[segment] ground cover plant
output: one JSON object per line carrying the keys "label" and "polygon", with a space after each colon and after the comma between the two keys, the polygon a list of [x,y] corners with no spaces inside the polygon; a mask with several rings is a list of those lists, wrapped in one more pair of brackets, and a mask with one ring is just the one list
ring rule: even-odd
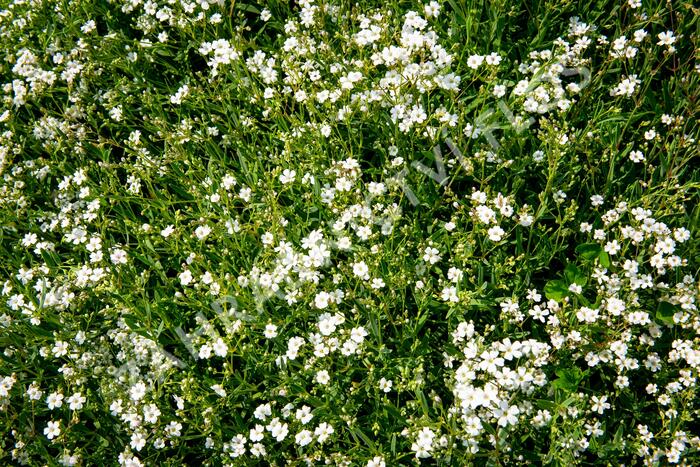
{"label": "ground cover plant", "polygon": [[0,6],[0,284],[0,462],[4,465],[328,465],[377,467],[407,465],[697,465],[700,461],[700,371],[698,147],[698,8],[689,1],[502,0],[390,1],[77,0],[5,0]]}

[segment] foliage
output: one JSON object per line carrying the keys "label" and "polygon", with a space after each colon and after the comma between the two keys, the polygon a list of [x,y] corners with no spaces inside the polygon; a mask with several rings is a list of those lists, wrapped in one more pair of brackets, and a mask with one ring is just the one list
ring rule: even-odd
{"label": "foliage", "polygon": [[0,462],[31,465],[347,465],[684,464],[700,463],[698,375],[700,360],[698,260],[698,9],[690,2],[519,1],[375,2],[314,1],[253,3],[228,0],[13,0],[0,11],[2,102],[0,110],[0,270],[3,282],[0,318]]}

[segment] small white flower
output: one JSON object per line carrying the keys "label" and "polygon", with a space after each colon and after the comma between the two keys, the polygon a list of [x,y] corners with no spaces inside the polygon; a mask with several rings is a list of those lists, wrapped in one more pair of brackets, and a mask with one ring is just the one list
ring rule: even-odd
{"label": "small white flower", "polygon": [[659,40],[656,45],[662,46],[664,45],[669,46],[676,42],[676,38],[674,35],[673,31],[666,31],[658,34],[657,36]]}
{"label": "small white flower", "polygon": [[494,52],[491,53],[485,57],[485,60],[487,64],[492,66],[496,66],[500,64],[502,60],[502,58],[498,53]]}
{"label": "small white flower", "polygon": [[592,396],[591,400],[592,404],[591,410],[601,415],[603,414],[605,410],[610,408],[611,404],[607,402],[607,396],[601,396],[600,398],[596,396]]}
{"label": "small white flower", "polygon": [[274,242],[274,238],[273,234],[269,232],[265,232],[261,237],[261,242],[262,240],[263,245],[269,246],[270,245]]}
{"label": "small white flower", "polygon": [[472,55],[467,59],[467,64],[470,68],[474,69],[478,69],[482,64],[484,60],[484,57],[480,55]]}
{"label": "small white flower", "polygon": [[52,410],[56,408],[60,408],[63,404],[63,400],[64,398],[63,394],[56,392],[50,394],[49,395],[46,400],[48,408]]}
{"label": "small white flower", "polygon": [[489,239],[494,242],[498,242],[501,241],[505,233],[505,231],[499,226],[496,226],[489,228],[488,233]]}
{"label": "small white flower", "polygon": [[594,195],[590,198],[592,206],[599,206],[603,204],[604,200],[603,196],[599,195]]}
{"label": "small white flower", "polygon": [[270,323],[266,325],[264,333],[264,337],[268,339],[272,339],[276,337],[277,337],[278,333],[277,331],[278,327],[275,325]]}
{"label": "small white flower", "polygon": [[431,264],[434,264],[440,261],[441,257],[439,254],[439,250],[433,247],[426,247],[424,251],[423,260]]}
{"label": "small white flower", "polygon": [[161,230],[160,234],[165,238],[169,237],[174,231],[175,229],[173,225],[169,225],[162,230]]}
{"label": "small white flower", "polygon": [[327,385],[330,381],[330,376],[327,370],[322,370],[316,373],[315,379],[317,383],[323,385]]}
{"label": "small white flower", "polygon": [[49,421],[47,425],[44,429],[44,435],[46,435],[49,440],[51,440],[59,436],[61,432],[60,427],[60,421]]}
{"label": "small white flower", "polygon": [[184,271],[178,275],[180,282],[182,286],[187,286],[192,282],[193,278],[193,276],[190,270],[186,270]]}
{"label": "small white flower", "polygon": [[204,225],[197,227],[195,230],[195,235],[200,241],[205,239],[211,232],[212,231],[211,227],[207,226],[208,225]]}
{"label": "small white flower", "polygon": [[284,169],[282,173],[281,175],[280,173],[279,179],[282,184],[288,184],[294,182],[296,175],[296,171],[288,169]]}
{"label": "small white flower", "polygon": [[393,381],[391,380],[387,380],[386,378],[382,377],[379,382],[379,389],[386,393],[390,392],[393,385]]}
{"label": "small white flower", "polygon": [[144,382],[140,381],[131,387],[129,391],[130,397],[133,401],[137,402],[141,400],[146,395],[147,388]]}
{"label": "small white flower", "polygon": [[115,248],[112,252],[110,256],[110,259],[112,263],[116,265],[121,264],[126,264],[127,262],[127,252],[120,248]]}
{"label": "small white flower", "polygon": [[86,397],[82,396],[80,392],[78,392],[69,397],[67,400],[70,410],[79,410],[83,408],[85,401],[86,403]]}
{"label": "small white flower", "polygon": [[353,264],[353,272],[355,276],[361,279],[365,280],[369,280],[369,269],[364,260]]}
{"label": "small white flower", "polygon": [[642,162],[645,158],[642,152],[638,150],[634,150],[629,153],[629,157],[631,161],[637,163]]}
{"label": "small white flower", "polygon": [[615,255],[620,251],[621,247],[617,241],[618,240],[613,240],[608,242],[607,242],[604,248],[605,252],[606,252],[611,255]]}
{"label": "small white flower", "polygon": [[313,437],[311,431],[304,429],[295,436],[295,443],[302,447],[307,445],[309,444],[313,441]]}
{"label": "small white flower", "polygon": [[504,85],[495,85],[493,89],[493,95],[498,98],[503,97],[506,93],[506,86]]}
{"label": "small white flower", "polygon": [[170,97],[170,102],[175,105],[177,105],[181,104],[183,100],[189,93],[189,86],[187,85],[182,85],[175,94]]}
{"label": "small white flower", "polygon": [[224,358],[228,353],[228,347],[226,343],[220,338],[219,337],[213,345],[212,348],[216,356]]}

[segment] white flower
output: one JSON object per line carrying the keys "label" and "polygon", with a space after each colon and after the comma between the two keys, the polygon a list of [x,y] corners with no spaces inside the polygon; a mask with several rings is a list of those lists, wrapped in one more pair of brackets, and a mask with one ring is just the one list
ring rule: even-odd
{"label": "white flower", "polygon": [[295,416],[296,419],[300,421],[302,425],[306,425],[308,423],[313,419],[313,415],[311,413],[311,409],[310,407],[305,405],[301,409],[297,409]]}
{"label": "white flower", "polygon": [[274,240],[274,235],[270,232],[265,232],[261,237],[261,241],[264,245],[268,246],[273,244]]}
{"label": "white flower", "polygon": [[266,325],[264,333],[264,337],[268,339],[272,339],[276,337],[277,337],[278,333],[277,331],[278,327],[275,325],[270,323]]}
{"label": "white flower", "polygon": [[294,182],[296,175],[296,171],[288,169],[284,169],[282,173],[279,177],[280,182],[283,184],[288,184]]}
{"label": "white flower", "polygon": [[182,286],[187,286],[192,282],[193,278],[193,276],[190,270],[186,270],[184,271],[178,275],[180,282]]}
{"label": "white flower", "polygon": [[503,97],[506,93],[506,86],[504,85],[495,85],[493,89],[493,95],[498,98]]}
{"label": "white flower", "polygon": [[165,238],[169,237],[174,231],[175,230],[173,225],[169,225],[162,230],[161,230],[160,234]]}
{"label": "white flower", "polygon": [[658,34],[657,36],[659,40],[656,44],[660,46],[664,45],[669,46],[676,42],[676,38],[674,35],[673,31],[666,31]]}
{"label": "white flower", "polygon": [[158,407],[154,404],[148,404],[143,407],[143,411],[144,421],[148,423],[155,423],[158,421],[158,417],[162,414]]}
{"label": "white flower", "polygon": [[116,265],[121,264],[126,264],[127,262],[127,253],[123,249],[117,248],[112,251],[112,252],[110,256],[110,259],[112,263]]}
{"label": "white flower", "polygon": [[333,333],[336,329],[336,323],[332,318],[328,317],[328,318],[320,320],[318,324],[319,332],[324,336],[328,336]]}
{"label": "white flower", "polygon": [[271,17],[272,16],[270,10],[266,8],[261,11],[260,16],[261,20],[267,22]]}
{"label": "white flower", "polygon": [[59,436],[61,432],[60,427],[60,421],[49,421],[47,425],[44,429],[44,435],[46,435],[49,440],[51,440]]}
{"label": "white flower", "polygon": [[44,393],[40,390],[39,385],[35,382],[33,382],[27,389],[26,393],[30,400],[40,400],[43,394]]}
{"label": "white flower", "polygon": [[226,390],[224,389],[222,385],[218,384],[216,384],[211,386],[211,388],[217,395],[221,397],[225,397],[227,394]]}
{"label": "white flower", "polygon": [[615,255],[616,254],[620,251],[621,247],[617,241],[618,240],[614,240],[607,242],[604,248],[605,252],[606,252],[611,255]]}
{"label": "white flower", "polygon": [[225,357],[228,353],[228,347],[226,343],[220,338],[219,337],[215,343],[214,343],[212,347],[215,355],[219,357]]}
{"label": "white flower", "polygon": [[168,437],[179,437],[181,434],[182,427],[183,427],[181,423],[173,421],[171,421],[165,428],[164,430]]}
{"label": "white flower", "polygon": [[480,55],[472,55],[467,59],[467,64],[470,68],[474,69],[478,69],[482,64],[484,60],[484,57]]}
{"label": "white flower", "polygon": [[498,417],[498,425],[505,427],[509,425],[515,425],[518,421],[518,416],[521,410],[515,405],[509,406],[506,401],[502,401],[497,409],[494,410],[494,414]]}
{"label": "white flower", "polygon": [[326,422],[322,422],[314,431],[315,436],[316,436],[319,443],[322,444],[334,433],[334,428]]}
{"label": "white flower", "polygon": [[275,440],[279,442],[283,441],[286,437],[288,433],[288,424],[280,422],[279,418],[274,418],[271,422],[267,427],[267,429]]}
{"label": "white flower", "polygon": [[146,395],[147,387],[143,381],[139,381],[131,387],[129,391],[130,397],[133,401],[137,402],[141,400]]}
{"label": "white flower", "polygon": [[313,441],[313,437],[311,431],[305,429],[300,432],[295,436],[295,443],[302,447],[307,445],[311,443]]}
{"label": "white flower", "polygon": [[606,309],[611,315],[615,316],[619,316],[626,308],[625,302],[617,298],[612,297],[607,300]]}
{"label": "white flower", "polygon": [[438,2],[434,1],[431,1],[430,3],[424,6],[424,10],[426,17],[432,17],[436,18],[438,17],[440,12],[441,6]]}
{"label": "white flower", "polygon": [[386,378],[382,377],[379,382],[379,389],[386,393],[390,392],[393,385],[393,384],[392,380],[387,380]]}
{"label": "white flower", "polygon": [[330,382],[330,378],[329,374],[327,370],[322,370],[318,372],[317,373],[315,377],[316,382],[322,385],[326,385]]}
{"label": "white flower", "polygon": [[534,221],[534,217],[531,214],[525,213],[519,215],[519,224],[524,227],[528,227],[531,226]]}
{"label": "white flower", "polygon": [[439,254],[439,250],[433,247],[426,247],[424,251],[423,260],[431,264],[434,264],[440,261],[441,257]]}
{"label": "white flower", "polygon": [[269,403],[267,404],[262,404],[258,406],[255,410],[253,415],[256,419],[264,421],[267,417],[271,415],[272,413],[271,405]]}
{"label": "white flower", "polygon": [[459,283],[462,279],[464,274],[462,270],[458,268],[454,267],[451,267],[448,271],[447,275],[448,279],[454,283]]}
{"label": "white flower", "polygon": [[642,162],[645,158],[642,152],[638,150],[634,150],[629,153],[629,157],[631,161],[637,163]]}
{"label": "white flower", "polygon": [[605,410],[610,408],[611,404],[607,402],[607,396],[601,396],[600,398],[596,396],[592,396],[591,400],[592,404],[591,410],[601,415],[602,415]]}
{"label": "white flower", "polygon": [[676,241],[682,243],[690,239],[691,235],[689,230],[685,228],[681,227],[682,228],[675,229],[673,234]]}
{"label": "white flower", "polygon": [[202,226],[197,227],[195,231],[195,235],[200,241],[205,239],[211,232],[212,231],[211,227],[210,227],[206,225],[202,225]]}
{"label": "white flower", "polygon": [[491,53],[485,57],[485,60],[488,65],[496,66],[500,64],[502,60],[502,58],[498,53],[494,52]]}
{"label": "white flower", "polygon": [[86,397],[82,396],[80,392],[78,392],[69,397],[67,400],[70,410],[79,410],[83,408],[85,401],[86,403]]}
{"label": "white flower", "polygon": [[46,400],[48,408],[52,410],[56,408],[60,408],[63,404],[63,400],[64,398],[63,394],[56,392],[50,394],[49,395]]}
{"label": "white flower", "polygon": [[441,297],[443,301],[448,301],[453,303],[457,303],[459,302],[459,298],[457,294],[457,290],[456,287],[452,286],[448,286],[443,289],[441,293]]}
{"label": "white flower", "polygon": [[331,297],[327,292],[321,291],[315,296],[314,303],[315,307],[319,309],[323,309],[327,307],[331,299]]}
{"label": "white flower", "polygon": [[183,99],[189,94],[189,86],[187,85],[182,85],[175,94],[170,97],[170,102],[173,104],[177,105],[181,104]]}
{"label": "white flower", "polygon": [[365,280],[369,280],[369,269],[364,260],[353,264],[353,272],[355,276],[361,279]]}
{"label": "white flower", "polygon": [[643,29],[640,29],[635,31],[633,35],[634,39],[633,39],[635,43],[640,43],[647,37],[648,33]]}
{"label": "white flower", "polygon": [[499,226],[496,226],[489,228],[488,233],[489,239],[492,241],[497,242],[501,241],[505,233],[503,229]]}

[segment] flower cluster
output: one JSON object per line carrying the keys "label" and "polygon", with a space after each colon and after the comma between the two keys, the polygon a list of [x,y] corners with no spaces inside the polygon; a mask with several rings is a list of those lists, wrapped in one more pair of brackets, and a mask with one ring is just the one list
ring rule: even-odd
{"label": "flower cluster", "polygon": [[324,0],[268,3],[267,8],[228,0],[31,0],[13,0],[0,8],[0,237],[0,463],[16,465],[358,465],[373,467],[414,464],[696,465],[700,460],[699,406],[700,327],[698,267],[697,154],[695,12],[690,2],[582,2],[575,17],[570,2],[491,2],[482,9],[432,0],[371,4]]}

